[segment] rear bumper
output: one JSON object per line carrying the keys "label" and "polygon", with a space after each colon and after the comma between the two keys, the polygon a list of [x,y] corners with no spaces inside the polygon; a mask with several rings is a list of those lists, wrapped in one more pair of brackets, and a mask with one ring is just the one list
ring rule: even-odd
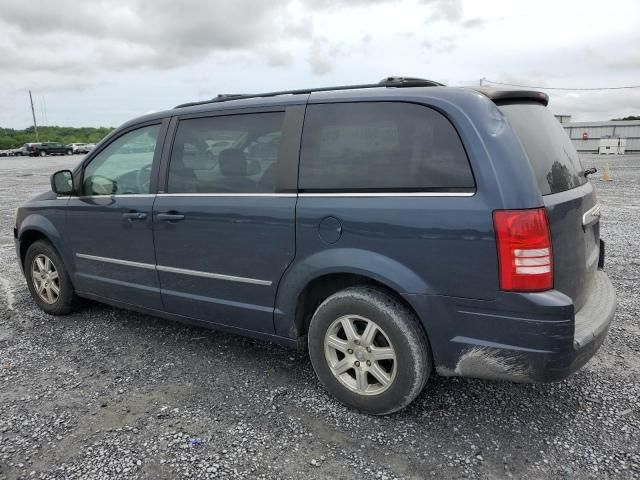
{"label": "rear bumper", "polygon": [[437,372],[446,376],[460,376],[526,382],[549,382],[562,380],[582,367],[597,351],[604,341],[615,312],[616,303],[615,292],[609,279],[602,270],[598,270],[592,282],[587,302],[576,314],[571,299],[558,291],[527,294],[506,293],[495,301],[468,300],[449,297],[432,297],[406,296],[419,313],[429,334]]}
{"label": "rear bumper", "polygon": [[616,298],[614,288],[604,271],[598,270],[592,282],[587,301],[581,310],[574,315],[574,334],[573,349],[566,360],[558,357],[559,365],[551,363],[541,373],[540,381],[553,381],[565,378],[579,369],[595,354],[605,339],[614,316],[616,305]]}

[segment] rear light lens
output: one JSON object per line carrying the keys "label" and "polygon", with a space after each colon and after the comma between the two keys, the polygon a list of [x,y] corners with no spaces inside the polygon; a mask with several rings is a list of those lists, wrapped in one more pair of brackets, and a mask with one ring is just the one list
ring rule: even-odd
{"label": "rear light lens", "polygon": [[498,210],[493,213],[494,226],[498,251],[500,289],[507,291],[533,292],[553,289],[553,259],[548,218],[545,208],[521,210]]}

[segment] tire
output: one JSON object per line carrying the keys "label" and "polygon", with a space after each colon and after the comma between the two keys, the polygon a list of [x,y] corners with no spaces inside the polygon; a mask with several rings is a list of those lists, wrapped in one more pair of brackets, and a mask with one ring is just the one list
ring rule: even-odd
{"label": "tire", "polygon": [[[417,318],[401,303],[382,289],[366,286],[349,287],[332,295],[317,308],[311,320],[308,333],[308,343],[310,359],[317,376],[331,394],[343,404],[369,414],[382,415],[393,413],[407,406],[422,390],[432,371],[431,352],[427,338]],[[376,332],[373,341],[367,341],[366,328],[368,324]],[[354,327],[349,336],[345,327],[350,324]],[[394,359],[381,359],[393,354]],[[338,374],[333,371],[345,370]]]}
{"label": "tire", "polygon": [[73,151],[72,153],[72,150],[66,150],[65,153],[67,155],[72,155]]}
{"label": "tire", "polygon": [[40,151],[39,154],[39,155],[43,157],[47,155],[48,154],[44,151]]}
{"label": "tire", "polygon": [[[25,256],[24,269],[25,275],[30,293],[37,304],[44,312],[54,315],[66,315],[76,310],[80,301],[75,294],[71,280],[58,253],[48,241],[40,240],[33,243],[28,249]],[[36,283],[42,285],[39,279],[34,280],[35,272],[37,260],[41,260],[46,265],[46,259],[48,259],[57,273],[57,281],[58,293],[54,298],[50,297],[46,299],[43,297],[48,297],[47,292],[56,292],[53,287],[43,290],[41,295],[36,288]],[[47,283],[56,285],[56,281],[51,274]]]}

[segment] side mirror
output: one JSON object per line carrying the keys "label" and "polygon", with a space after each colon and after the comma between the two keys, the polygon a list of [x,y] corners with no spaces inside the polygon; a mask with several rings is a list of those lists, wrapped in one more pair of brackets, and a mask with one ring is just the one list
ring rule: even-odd
{"label": "side mirror", "polygon": [[62,195],[70,195],[74,193],[73,184],[73,176],[71,170],[61,170],[54,173],[51,177],[51,187],[53,191],[57,194]]}

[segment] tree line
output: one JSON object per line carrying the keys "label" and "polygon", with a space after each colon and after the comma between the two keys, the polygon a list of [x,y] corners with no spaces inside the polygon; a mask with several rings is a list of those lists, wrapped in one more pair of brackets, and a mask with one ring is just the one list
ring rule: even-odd
{"label": "tree line", "polygon": [[[72,127],[46,126],[38,127],[38,136],[40,142],[58,142],[66,144],[73,143],[96,143],[106,136],[109,132],[113,130],[113,127],[82,127],[78,128]],[[9,149],[18,148],[27,143],[36,142],[34,127],[32,126],[23,130],[19,130],[6,128],[0,128],[0,149]]]}
{"label": "tree line", "polygon": [[632,116],[634,115],[620,118],[616,118],[610,119],[613,121],[619,121],[636,120],[640,120],[640,116]]}

